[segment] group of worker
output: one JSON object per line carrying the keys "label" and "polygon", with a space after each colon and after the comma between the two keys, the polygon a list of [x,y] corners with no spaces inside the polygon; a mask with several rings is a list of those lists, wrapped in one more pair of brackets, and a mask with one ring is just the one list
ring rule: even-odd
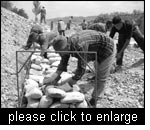
{"label": "group of worker", "polygon": [[[48,32],[46,33],[42,32],[42,28],[40,26],[36,25],[32,28],[25,48],[26,50],[30,48],[32,46],[33,42],[36,42],[40,44],[41,48],[41,56],[47,58],[47,54],[46,52],[50,45],[54,47],[55,51],[78,51],[78,53],[59,53],[61,57],[61,59],[60,63],[56,72],[54,73],[49,77],[45,77],[44,79],[44,83],[42,83],[46,85],[49,84],[56,84],[57,82],[58,77],[60,76],[62,72],[67,71],[68,62],[70,57],[75,57],[78,59],[77,68],[75,74],[68,82],[72,87],[79,80],[80,80],[85,73],[86,69],[86,62],[93,61],[94,61],[94,65],[98,67],[96,71],[97,75],[97,88],[95,87],[89,100],[89,101],[92,106],[96,105],[95,102],[103,96],[106,84],[107,78],[109,76],[112,65],[116,59],[116,64],[117,64],[116,68],[121,68],[123,64],[123,58],[124,52],[129,43],[132,36],[144,53],[145,51],[145,46],[144,37],[142,33],[140,31],[137,25],[129,21],[123,21],[120,16],[115,16],[111,21],[107,21],[106,24],[97,23],[89,26],[85,29],[81,30],[81,31],[76,33],[69,37],[65,37],[65,36],[64,32],[60,32],[59,35],[55,32]],[[116,32],[120,33],[119,34],[118,42],[117,47],[113,40],[113,38]],[[93,54],[81,53],[84,52],[97,52],[97,62],[95,59],[95,55]],[[106,33],[109,29],[110,33],[108,36]]]}

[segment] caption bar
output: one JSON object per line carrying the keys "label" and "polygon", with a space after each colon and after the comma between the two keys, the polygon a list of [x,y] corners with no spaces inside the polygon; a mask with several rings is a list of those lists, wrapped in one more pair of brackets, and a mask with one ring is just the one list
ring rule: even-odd
{"label": "caption bar", "polygon": [[11,111],[8,109],[0,109],[3,110],[3,114],[6,113],[4,117],[1,116],[2,123],[12,125],[17,125],[17,124],[21,125],[32,124],[38,125],[36,124],[43,125],[91,125],[139,125],[144,125],[145,123],[145,109],[143,108],[139,109],[139,108],[134,109],[130,108],[126,109],[110,109],[106,108],[98,109],[93,108],[91,109],[11,109]]}

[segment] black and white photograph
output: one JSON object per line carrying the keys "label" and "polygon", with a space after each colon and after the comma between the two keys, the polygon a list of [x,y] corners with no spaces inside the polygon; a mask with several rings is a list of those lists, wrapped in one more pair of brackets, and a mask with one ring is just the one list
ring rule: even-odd
{"label": "black and white photograph", "polygon": [[[1,1],[1,108],[70,108],[95,108],[101,110],[100,108],[145,108],[145,56],[144,58],[145,52],[145,9],[144,5],[145,1]],[[10,116],[9,123],[14,119]],[[126,120],[125,124],[130,124]],[[90,119],[87,115],[87,120],[91,120]]]}

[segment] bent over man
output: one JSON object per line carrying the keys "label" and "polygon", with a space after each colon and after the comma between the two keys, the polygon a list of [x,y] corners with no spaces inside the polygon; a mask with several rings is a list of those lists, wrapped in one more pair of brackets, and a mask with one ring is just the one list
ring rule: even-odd
{"label": "bent over man", "polygon": [[67,71],[67,67],[70,56],[76,57],[78,60],[77,69],[75,74],[70,80],[68,83],[71,85],[75,84],[84,74],[86,69],[86,65],[85,61],[95,61],[96,66],[97,63],[97,72],[96,70],[97,76],[97,91],[95,87],[94,90],[92,94],[92,98],[90,100],[91,105],[96,105],[94,100],[98,98],[94,96],[96,91],[97,92],[97,96],[100,97],[103,95],[106,82],[108,75],[109,77],[110,69],[115,58],[116,47],[112,39],[103,33],[92,30],[84,30],[73,35],[67,39],[63,36],[56,37],[52,44],[53,44],[54,49],[57,51],[79,51],[83,52],[92,51],[97,52],[97,60],[96,62],[95,59],[95,55],[93,54],[79,53],[59,53],[62,58],[60,63],[56,72],[51,75],[53,76],[44,79],[44,84],[55,83],[57,83],[57,80],[60,75],[63,71]]}
{"label": "bent over man", "polygon": [[34,25],[31,30],[27,41],[27,44],[24,49],[27,50],[32,46],[34,42],[38,43],[40,45],[41,49],[41,56],[45,56],[43,57],[47,58],[47,54],[46,51],[49,47],[50,46],[52,41],[58,34],[55,32],[45,32],[44,34],[43,30],[40,25]]}
{"label": "bent over man", "polygon": [[119,16],[115,16],[112,21],[113,25],[114,25],[111,30],[110,35],[110,36],[112,39],[117,31],[119,33],[119,37],[117,47],[117,63],[118,67],[116,68],[120,69],[122,65],[123,59],[124,51],[128,45],[132,36],[134,39],[142,50],[144,51],[142,52],[145,52],[145,48],[144,37],[142,33],[140,31],[138,27],[135,23],[133,25],[132,22],[128,21],[129,20],[123,21],[122,20]]}

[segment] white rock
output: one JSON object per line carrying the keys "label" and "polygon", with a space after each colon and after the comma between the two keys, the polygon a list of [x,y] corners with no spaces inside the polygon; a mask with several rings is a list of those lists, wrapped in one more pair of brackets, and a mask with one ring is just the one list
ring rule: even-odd
{"label": "white rock", "polygon": [[38,108],[39,104],[39,100],[32,99],[28,99],[27,109],[28,108]]}
{"label": "white rock", "polygon": [[39,44],[38,43],[34,43],[35,51],[41,51],[39,49],[41,48]]}
{"label": "white rock", "polygon": [[[41,52],[41,50],[36,48],[35,51],[39,51],[40,52],[35,52],[34,55],[39,56],[40,56]],[[40,46],[40,45],[39,44],[39,46]]]}
{"label": "white rock", "polygon": [[43,60],[40,62],[45,63],[49,64],[49,60],[44,58],[45,59],[41,59]]}
{"label": "white rock", "polygon": [[35,80],[31,79],[25,79],[24,85],[31,85],[36,87],[40,86],[38,84]]}
{"label": "white rock", "polygon": [[28,93],[34,88],[37,87],[37,88],[39,87],[29,84],[27,85],[25,85],[24,88],[25,92]]}
{"label": "white rock", "polygon": [[36,82],[43,83],[44,76],[33,75],[29,75],[29,79],[35,80]]}
{"label": "white rock", "polygon": [[41,88],[45,95],[46,93],[46,87],[47,89],[50,88],[54,88],[56,86],[52,85],[43,85]]}
{"label": "white rock", "polygon": [[82,101],[81,103],[77,103],[76,106],[78,108],[88,108],[88,104],[87,104],[86,100]]}
{"label": "white rock", "polygon": [[47,87],[46,90],[46,95],[54,98],[64,98],[66,96],[66,92],[62,90],[57,88],[53,88]]}
{"label": "white rock", "polygon": [[35,60],[37,57],[38,56],[33,54],[31,57],[31,61]]}
{"label": "white rock", "polygon": [[58,67],[58,66],[60,63],[60,61],[56,61],[52,63],[51,66],[54,67]]}
{"label": "white rock", "polygon": [[79,92],[81,90],[78,85],[74,84],[76,85],[73,85],[73,91],[78,91]]}
{"label": "white rock", "polygon": [[61,57],[50,57],[49,60],[51,64],[56,61],[60,61],[61,59]]}
{"label": "white rock", "polygon": [[41,56],[37,56],[37,57],[38,58],[34,59],[34,63],[38,65],[40,65],[41,61],[42,61],[42,57]]}
{"label": "white rock", "polygon": [[43,96],[42,96],[41,100],[40,98],[39,108],[49,108],[49,106],[53,103],[53,99],[52,98],[45,95]]}
{"label": "white rock", "polygon": [[82,102],[85,98],[83,94],[79,92],[67,92],[65,97],[61,99],[61,103],[73,103]]}
{"label": "white rock", "polygon": [[44,71],[50,69],[50,65],[49,65],[45,63],[41,63],[40,66],[42,67],[42,71]]}
{"label": "white rock", "polygon": [[51,105],[50,108],[69,108],[69,104],[63,104],[59,103],[55,103]]}
{"label": "white rock", "polygon": [[53,68],[49,68],[44,71],[45,76],[46,75],[50,75],[55,72],[56,72],[57,68],[55,67],[51,67]]}
{"label": "white rock", "polygon": [[30,89],[32,90],[28,92],[25,94],[25,97],[32,99],[40,99],[42,96],[43,95],[41,90],[38,88],[32,88],[34,89]]}
{"label": "white rock", "polygon": [[32,75],[37,75],[42,76],[44,74],[42,73],[44,72],[33,69],[30,69],[29,74]]}
{"label": "white rock", "polygon": [[48,58],[53,57],[60,57],[59,54],[55,53],[47,53],[47,56]]}
{"label": "white rock", "polygon": [[37,70],[41,71],[42,69],[42,67],[38,65],[34,64],[31,64],[31,68]]}
{"label": "white rock", "polygon": [[77,107],[73,104],[69,104],[71,105],[68,107],[72,108],[76,108]]}
{"label": "white rock", "polygon": [[71,80],[73,75],[66,72],[63,72],[61,75],[61,79],[58,81],[58,85],[62,85],[66,83]]}

